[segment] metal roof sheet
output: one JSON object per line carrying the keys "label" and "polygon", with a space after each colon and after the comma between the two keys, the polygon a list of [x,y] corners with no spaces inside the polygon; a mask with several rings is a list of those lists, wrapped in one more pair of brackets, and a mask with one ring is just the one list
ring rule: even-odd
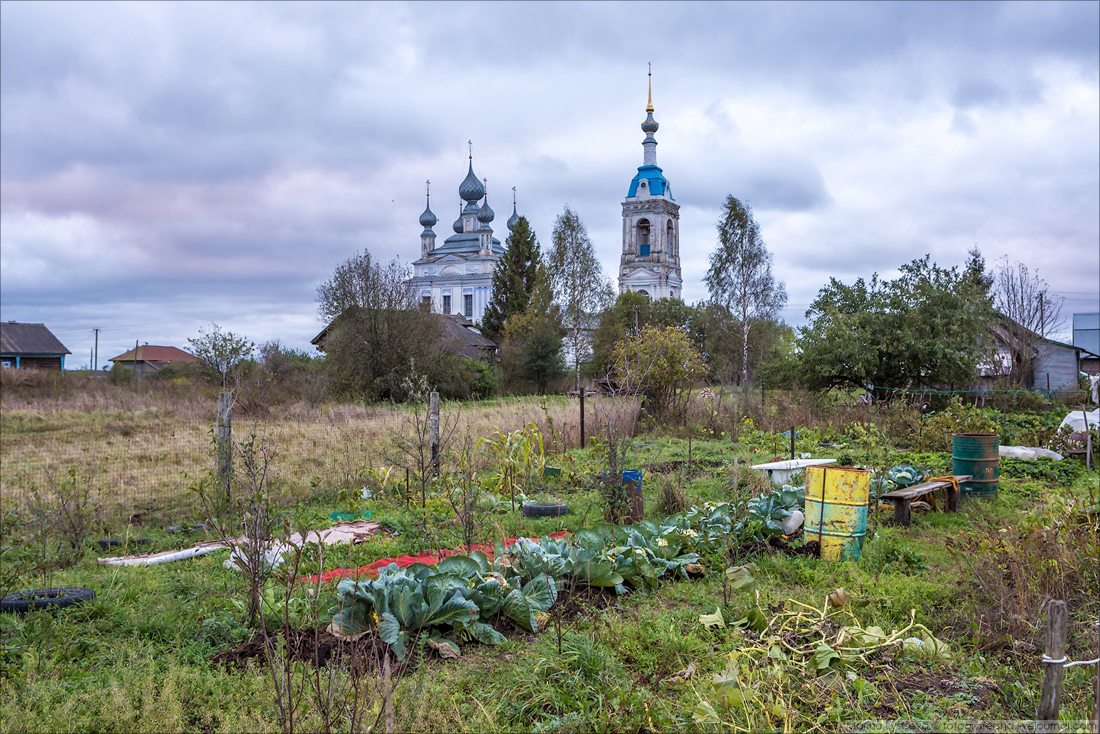
{"label": "metal roof sheet", "polygon": [[62,355],[71,353],[42,323],[22,323],[10,321],[0,324],[0,349],[4,354],[29,355]]}
{"label": "metal roof sheet", "polygon": [[143,345],[112,358],[108,361],[120,361],[129,362],[136,361],[159,362],[193,362],[199,360],[194,355],[172,346],[165,346]]}

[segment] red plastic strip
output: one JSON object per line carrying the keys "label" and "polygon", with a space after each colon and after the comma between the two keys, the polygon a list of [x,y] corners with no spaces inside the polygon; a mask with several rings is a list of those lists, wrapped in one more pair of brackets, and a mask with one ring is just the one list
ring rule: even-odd
{"label": "red plastic strip", "polygon": [[[299,581],[315,584],[341,578],[350,578],[357,580],[376,577],[378,570],[394,562],[400,567],[406,567],[418,563],[429,565],[435,565],[448,556],[466,555],[475,550],[483,552],[491,559],[494,555],[494,548],[492,544],[481,544],[468,547],[462,546],[456,549],[430,550],[415,556],[405,555],[380,559],[370,564],[356,568],[339,568],[317,575],[299,577]],[[557,539],[570,535],[569,531],[564,530],[546,537]],[[505,538],[502,542],[506,548],[515,543],[517,538]]]}

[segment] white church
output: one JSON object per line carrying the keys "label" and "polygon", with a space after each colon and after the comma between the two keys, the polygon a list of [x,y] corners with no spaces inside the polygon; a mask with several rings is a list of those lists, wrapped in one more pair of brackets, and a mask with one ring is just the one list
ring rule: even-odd
{"label": "white church", "polygon": [[[426,208],[419,220],[422,226],[420,258],[414,262],[414,277],[409,281],[421,304],[437,313],[462,315],[469,321],[479,324],[490,299],[493,272],[505,250],[489,225],[496,217],[489,205],[485,182],[473,175],[471,154],[467,176],[459,186],[460,215],[453,225],[454,234],[437,247],[433,227],[438,221],[430,207],[430,190]],[[659,127],[653,116],[651,84],[646,117],[640,128],[647,135],[643,141],[643,163],[632,180],[622,207],[623,224],[619,284],[619,292],[642,292],[652,298],[680,298],[682,289],[679,243],[679,206],[673,198],[670,185],[656,161],[656,133]],[[518,219],[515,202],[507,226],[510,231]]]}

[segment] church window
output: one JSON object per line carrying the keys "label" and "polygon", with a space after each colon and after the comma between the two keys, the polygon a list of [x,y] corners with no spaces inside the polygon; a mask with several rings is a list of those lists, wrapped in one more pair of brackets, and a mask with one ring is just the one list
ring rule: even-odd
{"label": "church window", "polygon": [[431,308],[431,299],[430,295],[423,295],[421,298],[421,310],[426,312],[430,312]]}
{"label": "church window", "polygon": [[464,297],[464,314],[467,319],[472,319],[473,313],[473,294],[465,294]]}
{"label": "church window", "polygon": [[451,314],[451,295],[443,295],[442,298],[443,304],[442,313],[447,314]]}
{"label": "church window", "polygon": [[674,256],[674,233],[673,235],[674,228],[671,220],[667,222],[666,231],[666,242],[667,254],[670,258]]}
{"label": "church window", "polygon": [[650,255],[650,224],[648,220],[644,219],[638,221],[637,229],[638,235],[639,255],[643,257]]}

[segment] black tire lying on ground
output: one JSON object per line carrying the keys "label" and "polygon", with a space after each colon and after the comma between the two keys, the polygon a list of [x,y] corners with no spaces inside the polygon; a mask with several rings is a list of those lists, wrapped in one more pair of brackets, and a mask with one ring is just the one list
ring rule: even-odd
{"label": "black tire lying on ground", "polygon": [[61,587],[17,592],[6,595],[0,602],[0,612],[23,614],[33,610],[46,609],[60,609],[84,603],[95,599],[95,593],[93,589],[74,587]]}
{"label": "black tire lying on ground", "polygon": [[[102,539],[97,541],[98,546],[102,549],[115,546],[125,545],[127,541],[125,539],[115,538],[108,539]],[[149,538],[130,538],[128,542],[131,545],[145,545],[151,542]]]}
{"label": "black tire lying on ground", "polygon": [[522,505],[522,511],[525,516],[533,518],[538,517],[554,517],[567,514],[569,510],[567,505],[562,503],[548,504],[536,504],[531,503]]}
{"label": "black tire lying on ground", "polygon": [[179,525],[171,526],[166,529],[166,533],[173,534],[181,533],[188,534],[204,532],[208,529],[206,524],[200,523],[189,526],[185,525]]}

